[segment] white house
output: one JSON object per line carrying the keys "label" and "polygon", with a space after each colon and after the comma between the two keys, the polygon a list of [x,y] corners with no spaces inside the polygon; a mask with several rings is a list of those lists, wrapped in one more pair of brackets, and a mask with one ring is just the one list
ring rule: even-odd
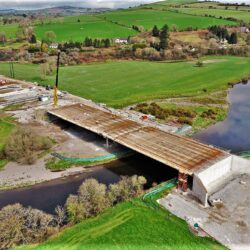
{"label": "white house", "polygon": [[245,33],[249,33],[249,28],[247,27],[243,26],[241,27],[240,28],[240,32]]}
{"label": "white house", "polygon": [[51,44],[50,44],[49,48],[53,49],[57,49],[58,47],[58,43],[53,43]]}
{"label": "white house", "polygon": [[126,39],[117,38],[117,40],[116,38],[114,42],[117,44],[127,44],[128,42],[128,40]]}

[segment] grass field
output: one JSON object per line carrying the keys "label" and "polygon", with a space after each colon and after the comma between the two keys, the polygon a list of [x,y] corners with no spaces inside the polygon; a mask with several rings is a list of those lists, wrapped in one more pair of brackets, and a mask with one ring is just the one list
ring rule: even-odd
{"label": "grass field", "polygon": [[[3,148],[8,138],[15,126],[13,123],[13,119],[10,117],[0,114],[0,151],[4,149]],[[8,161],[4,159],[0,159],[0,170],[4,168]]]}
{"label": "grass field", "polygon": [[201,44],[206,43],[206,41],[199,33],[199,31],[193,31],[191,32],[184,32],[172,33],[171,38],[175,39],[182,42],[186,42],[190,44]]}
{"label": "grass field", "polygon": [[[137,8],[127,10],[120,10],[108,12],[103,14],[74,16],[69,16],[42,24],[38,23],[34,24],[34,29],[38,39],[42,40],[47,31],[53,31],[56,35],[56,41],[62,42],[69,41],[69,40],[82,42],[86,37],[99,38],[116,38],[120,37],[125,38],[136,34],[137,32],[131,28],[134,25],[142,26],[150,31],[155,24],[161,27],[167,23],[171,28],[175,24],[180,31],[188,27],[199,28],[206,28],[211,25],[232,25],[236,23],[229,21],[206,17],[200,17],[189,15],[182,13],[176,13],[172,11],[166,11]],[[18,26],[18,24],[9,24],[5,25],[0,25],[0,31],[4,31],[8,38],[15,38]],[[180,0],[180,3],[185,1]],[[161,3],[165,5],[165,2]],[[156,3],[155,6],[159,6]]]}
{"label": "grass field", "polygon": [[139,200],[123,203],[113,208],[109,209],[103,214],[95,218],[87,220],[71,228],[67,229],[58,236],[36,247],[24,247],[19,249],[54,250],[64,249],[71,250],[81,249],[88,250],[104,249],[113,250],[117,249],[136,250],[164,250],[162,249],[171,250],[217,250],[225,248],[210,239],[197,237],[191,234],[185,222],[179,219],[162,209],[155,210],[145,205]]}
{"label": "grass field", "polygon": [[11,132],[15,126],[13,123],[13,119],[10,117],[4,116],[0,116],[0,150],[1,150],[6,142],[7,139]]}
{"label": "grass field", "polygon": [[100,15],[100,16],[104,17],[109,20],[122,24],[130,26],[135,25],[142,26],[147,29],[151,30],[155,24],[160,27],[166,24],[170,27],[176,25],[179,30],[184,29],[188,27],[199,28],[206,28],[212,25],[232,25],[236,23],[230,21],[213,18],[205,17],[199,17],[180,13],[176,13],[171,11],[162,11],[152,10],[138,9],[136,10],[126,10],[110,12]]}
{"label": "grass field", "polygon": [[183,5],[194,3],[198,1],[196,0],[164,0],[166,1],[161,1],[149,4],[146,4],[139,7],[140,8],[155,8],[159,9],[164,7],[175,6]]}
{"label": "grass field", "polygon": [[[201,2],[195,2],[188,4],[184,3],[181,7],[186,6],[193,8],[203,8],[208,9],[210,8],[223,9],[227,8],[227,10],[236,10],[236,7],[234,6],[230,6],[220,5],[219,3],[215,2],[203,2],[199,1]],[[248,6],[238,6],[237,10],[244,11],[249,11],[250,9],[250,7]]]}
{"label": "grass field", "polygon": [[4,32],[5,33],[7,38],[10,39],[10,38],[14,38],[16,37],[16,33],[18,28],[18,24],[8,24],[6,25],[0,24],[0,32]]}
{"label": "grass field", "polygon": [[[115,107],[119,107],[144,101],[160,98],[183,96],[195,96],[204,93],[204,88],[208,93],[217,90],[228,89],[228,82],[235,82],[239,81],[250,74],[250,58],[223,56],[218,57],[208,57],[202,59],[209,60],[203,67],[196,67],[194,63],[190,62],[180,62],[170,63],[164,62],[130,61],[111,62],[85,65],[60,67],[59,88],[68,91],[73,94],[107,104]],[[36,65],[20,64],[14,64],[16,78],[36,82],[53,85],[55,76],[47,76],[47,80],[41,80],[40,75],[40,67]],[[9,75],[9,63],[0,63],[0,74]]]}
{"label": "grass field", "polygon": [[[196,8],[179,8],[175,9],[178,10],[180,12],[190,14],[203,16],[207,15],[211,15],[216,17],[219,18],[220,16],[224,18],[227,18],[232,17],[243,21],[247,23],[250,23],[250,13],[246,11],[229,10],[221,9],[214,9]],[[213,25],[212,23],[211,25]]]}
{"label": "grass field", "polygon": [[[106,38],[127,37],[136,34],[137,32],[130,28],[120,26],[116,24],[111,23],[101,19],[95,16],[85,15],[80,16],[75,16],[65,17],[62,23],[58,22],[45,24],[43,25],[39,24],[35,25],[35,31],[39,39],[43,39],[45,32],[50,31],[54,31],[56,35],[56,41],[68,41],[70,40],[83,42],[86,37],[99,38]],[[79,18],[80,22],[77,22]]]}

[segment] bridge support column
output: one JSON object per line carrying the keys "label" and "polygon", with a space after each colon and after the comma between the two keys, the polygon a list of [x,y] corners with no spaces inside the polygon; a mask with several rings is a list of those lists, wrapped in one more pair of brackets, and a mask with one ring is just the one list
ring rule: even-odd
{"label": "bridge support column", "polygon": [[106,138],[106,147],[109,148],[110,147],[109,140],[110,139]]}
{"label": "bridge support column", "polygon": [[186,192],[188,188],[188,175],[184,173],[179,172],[178,175],[178,189],[184,191],[182,192]]}

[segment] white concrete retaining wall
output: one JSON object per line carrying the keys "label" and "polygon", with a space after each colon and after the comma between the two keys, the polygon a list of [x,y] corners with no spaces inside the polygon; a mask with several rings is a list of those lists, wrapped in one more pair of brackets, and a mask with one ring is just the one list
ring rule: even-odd
{"label": "white concrete retaining wall", "polygon": [[192,190],[194,195],[199,199],[204,206],[208,206],[207,202],[208,196],[216,187],[216,186],[220,184],[218,182],[223,179],[227,177],[226,176],[230,175],[231,169],[231,165],[232,157],[230,154],[228,157],[218,162],[211,166],[199,171],[199,172],[194,174],[193,179],[193,186]]}
{"label": "white concrete retaining wall", "polygon": [[202,181],[204,186],[208,188],[212,183],[221,178],[224,176],[226,176],[230,173],[231,169],[231,166],[232,156],[230,156],[216,163],[210,167],[207,168],[199,173],[198,174],[199,177]]}
{"label": "white concrete retaining wall", "polygon": [[199,199],[204,206],[208,205],[207,201],[210,194],[214,193],[220,189],[222,185],[226,185],[227,181],[234,176],[240,175],[246,173],[250,174],[250,160],[245,159],[239,156],[229,155],[228,157],[203,170],[201,170],[193,175],[193,186],[192,190],[194,195]]}
{"label": "white concrete retaining wall", "polygon": [[197,197],[202,204],[206,207],[208,205],[207,200],[208,202],[208,192],[206,188],[203,184],[201,180],[198,175],[194,174],[193,177],[193,185],[192,189],[193,195]]}
{"label": "white concrete retaining wall", "polygon": [[239,174],[250,173],[250,160],[237,156],[232,156],[232,161],[231,166],[232,170],[235,174]]}

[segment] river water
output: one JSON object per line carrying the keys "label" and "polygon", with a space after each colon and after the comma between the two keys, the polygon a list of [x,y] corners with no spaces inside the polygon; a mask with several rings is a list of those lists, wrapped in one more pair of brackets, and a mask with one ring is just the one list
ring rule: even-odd
{"label": "river water", "polygon": [[156,161],[138,154],[133,155],[135,156],[118,160],[112,163],[97,167],[89,168],[87,172],[39,184],[34,185],[31,187],[17,189],[5,191],[0,191],[0,208],[6,205],[16,203],[20,203],[25,206],[32,206],[33,208],[37,208],[47,212],[52,213],[57,205],[63,205],[70,194],[75,194],[81,184],[85,179],[92,178],[97,179],[98,181],[107,185],[119,181],[120,177],[126,175],[131,176],[136,174],[139,175],[143,175],[148,181],[147,187],[151,186],[153,182],[158,183],[172,178],[178,175],[176,171]]}
{"label": "river water", "polygon": [[238,153],[244,151],[250,151],[250,81],[246,84],[239,84],[234,86],[229,92],[229,96],[230,108],[228,116],[225,120],[209,127],[201,131],[194,136],[194,138],[199,140],[202,142],[220,147],[229,150],[233,153]]}

